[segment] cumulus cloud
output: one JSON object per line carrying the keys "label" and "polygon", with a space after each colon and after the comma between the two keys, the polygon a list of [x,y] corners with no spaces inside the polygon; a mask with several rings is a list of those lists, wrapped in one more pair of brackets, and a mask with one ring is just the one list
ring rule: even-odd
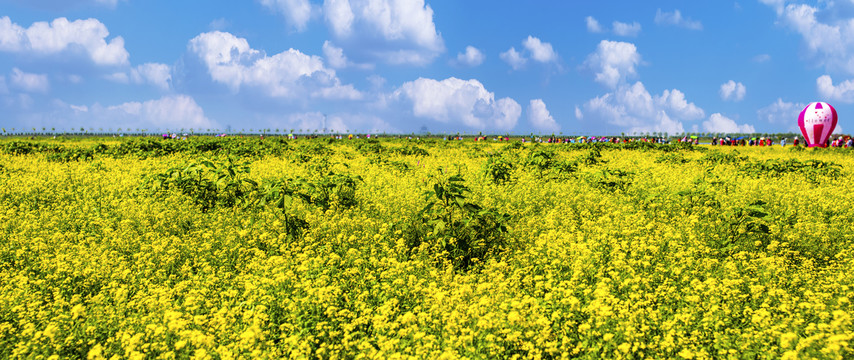
{"label": "cumulus cloud", "polygon": [[779,98],[774,103],[762,108],[757,111],[757,118],[771,124],[780,125],[789,125],[789,129],[792,130],[797,129],[797,121],[800,111],[807,106],[805,103],[798,103],[786,102]]}
{"label": "cumulus cloud", "polygon": [[741,83],[730,80],[722,85],[721,84],[719,92],[722,100],[727,101],[733,101],[737,102],[743,100],[746,93],[746,87]]}
{"label": "cumulus cloud", "polygon": [[463,80],[452,77],[441,81],[423,78],[405,83],[391,95],[392,100],[402,101],[407,104],[411,103],[413,116],[425,118],[448,124],[457,124],[476,129],[496,129],[509,130],[515,126],[521,114],[521,106],[515,101],[509,98],[495,99],[494,93],[487,91],[483,85],[477,79]]}
{"label": "cumulus cloud", "polygon": [[8,16],[0,17],[0,51],[39,56],[54,56],[62,54],[73,54],[79,52],[97,65],[112,66],[129,64],[129,55],[124,46],[124,41],[122,37],[115,37],[107,41],[109,33],[105,25],[95,19],[69,21],[65,18],[57,18],[50,23],[44,22],[36,22],[26,29],[12,22]]}
{"label": "cumulus cloud", "polygon": [[710,116],[708,120],[703,122],[702,124],[704,131],[715,133],[754,133],[755,129],[752,125],[746,124],[739,125],[733,120],[719,113],[715,113]]}
{"label": "cumulus cloud", "polygon": [[286,23],[298,31],[303,31],[305,30],[310,19],[311,19],[312,7],[308,0],[259,0],[261,4],[268,8],[281,14],[285,19]]}
{"label": "cumulus cloud", "polygon": [[633,22],[632,24],[624,23],[618,21],[614,21],[612,25],[613,27],[613,32],[617,35],[621,36],[634,37],[640,33],[641,29],[641,25],[637,22]]}
{"label": "cumulus cloud", "polygon": [[545,63],[557,61],[557,55],[551,44],[547,42],[543,42],[538,38],[529,35],[523,42],[524,47],[529,51],[533,60],[543,63]]}
{"label": "cumulus cloud", "polygon": [[854,103],[854,80],[847,80],[834,85],[832,79],[829,75],[824,75],[816,79],[817,90],[821,97],[831,100],[836,101],[851,104],[849,103]]}
{"label": "cumulus cloud", "polygon": [[803,48],[801,54],[804,59],[824,68],[830,72],[843,72],[849,74],[854,74],[854,24],[850,17],[850,2],[836,1],[826,1],[818,2],[824,6],[820,8],[805,4],[787,3],[782,0],[761,0],[776,11],[778,18],[778,23],[793,31],[801,36]]}
{"label": "cumulus cloud", "polygon": [[600,24],[596,19],[591,16],[587,16],[585,19],[588,32],[595,33],[600,33],[604,31]]}
{"label": "cumulus cloud", "polygon": [[527,117],[530,124],[535,128],[543,131],[556,132],[560,130],[560,126],[549,113],[545,104],[542,99],[535,99],[530,101],[527,111]]}
{"label": "cumulus cloud", "polygon": [[[625,84],[621,85],[614,91],[593,99],[584,104],[583,118],[606,122],[620,127],[630,133],[635,132],[657,132],[680,133],[684,131],[682,121],[691,121],[703,118],[705,114],[703,110],[694,104],[687,101],[684,94],[677,89],[665,90],[660,95],[652,96],[640,81],[631,85]],[[575,116],[581,120],[581,111],[577,109]]]}
{"label": "cumulus cloud", "polygon": [[343,49],[336,47],[331,43],[329,41],[325,41],[323,45],[323,50],[324,56],[331,67],[338,69],[347,67],[348,62],[346,57],[343,53]]}
{"label": "cumulus cloud", "polygon": [[613,89],[626,80],[637,75],[636,67],[641,61],[641,57],[635,45],[631,43],[604,40],[599,43],[596,51],[588,56],[584,64],[595,72],[595,81]]}
{"label": "cumulus cloud", "polygon": [[367,63],[355,63],[349,60],[345,54],[343,49],[334,45],[328,40],[324,42],[322,49],[325,59],[329,66],[335,69],[354,68],[366,70],[374,68],[373,64]]}
{"label": "cumulus cloud", "polygon": [[25,92],[34,93],[47,93],[49,90],[49,81],[46,74],[38,74],[26,73],[17,68],[13,68],[10,78],[11,84],[14,87]]}
{"label": "cumulus cloud", "polygon": [[294,48],[269,57],[264,52],[251,48],[247,40],[225,32],[211,32],[198,35],[189,42],[188,50],[191,55],[197,57],[206,69],[211,79],[215,82],[223,84],[236,93],[245,88],[259,89],[265,96],[292,99],[305,97],[331,99],[360,99],[363,95],[351,85],[343,85],[333,70],[326,67],[320,57],[306,55]]}
{"label": "cumulus cloud", "polygon": [[354,132],[355,131],[373,133],[392,132],[400,132],[396,128],[377,116],[357,113],[344,113],[326,114],[319,112],[304,112],[302,113],[295,113],[278,116],[270,116],[260,119],[271,127],[283,127],[288,130],[291,129],[301,129],[307,131],[316,129],[320,131],[326,130],[327,132],[340,133]]}
{"label": "cumulus cloud", "polygon": [[702,23],[683,16],[679,10],[675,10],[672,12],[662,12],[661,9],[657,9],[656,15],[654,20],[657,25],[668,25],[680,27],[692,30],[702,30],[703,28]]}
{"label": "cumulus cloud", "polygon": [[474,67],[478,66],[483,63],[485,59],[485,55],[478,49],[472,46],[467,46],[465,53],[458,53],[456,60],[456,64],[465,66]]}
{"label": "cumulus cloud", "polygon": [[527,58],[524,57],[521,53],[516,51],[515,47],[511,47],[511,48],[504,52],[500,53],[499,57],[511,66],[513,70],[518,70],[524,67],[527,62]]}
{"label": "cumulus cloud", "polygon": [[167,96],[157,100],[151,100],[143,102],[128,102],[120,105],[103,108],[96,106],[92,107],[90,111],[94,111],[96,116],[101,116],[116,119],[117,123],[123,122],[129,125],[138,124],[149,124],[153,126],[164,127],[207,128],[214,126],[213,122],[206,117],[203,110],[192,97],[184,95]]}
{"label": "cumulus cloud", "polygon": [[582,111],[581,110],[577,105],[575,108],[575,115],[576,119],[581,120],[582,120],[584,116]]}
{"label": "cumulus cloud", "polygon": [[433,21],[433,9],[422,0],[405,1],[387,0],[362,1],[358,0],[325,0],[323,6],[324,15],[331,33],[335,39],[348,53],[359,58],[358,62],[371,61],[381,61],[391,64],[401,64],[424,65],[429,63],[444,51],[444,42]]}
{"label": "cumulus cloud", "polygon": [[759,2],[763,3],[773,8],[774,8],[778,15],[782,15],[786,0],[759,0]]}
{"label": "cumulus cloud", "polygon": [[504,52],[500,53],[499,57],[508,64],[515,70],[519,70],[525,66],[529,58],[540,63],[557,63],[559,57],[550,43],[541,41],[540,39],[529,35],[522,43],[524,53],[517,51],[514,46]]}
{"label": "cumulus cloud", "polygon": [[156,63],[145,63],[130,70],[129,79],[135,83],[140,84],[150,84],[162,90],[169,90],[172,78],[171,67],[168,65]]}
{"label": "cumulus cloud", "polygon": [[140,102],[127,102],[116,105],[105,106],[98,103],[87,105],[68,104],[57,100],[40,106],[41,111],[21,113],[16,116],[18,122],[35,127],[65,127],[142,128],[154,131],[159,128],[177,130],[181,128],[207,129],[218,127],[217,123],[206,117],[203,110],[192,97],[185,95],[169,95],[161,98]]}
{"label": "cumulus cloud", "polygon": [[671,90],[664,90],[661,95],[655,97],[655,103],[657,107],[666,111],[672,114],[678,119],[691,120],[696,120],[704,117],[705,115],[704,111],[693,103],[689,103],[685,97],[684,93],[677,89],[673,89]]}

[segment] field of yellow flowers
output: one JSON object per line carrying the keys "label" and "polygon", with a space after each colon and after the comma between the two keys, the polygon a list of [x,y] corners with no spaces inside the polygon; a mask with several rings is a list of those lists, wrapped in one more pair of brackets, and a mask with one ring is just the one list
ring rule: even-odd
{"label": "field of yellow flowers", "polygon": [[196,138],[188,140],[113,139],[8,139],[0,141],[0,358],[172,359],[295,358],[353,359],[452,358],[854,358],[854,205],[854,154],[845,149],[686,146],[646,144],[537,144],[427,140],[364,140],[223,138]]}

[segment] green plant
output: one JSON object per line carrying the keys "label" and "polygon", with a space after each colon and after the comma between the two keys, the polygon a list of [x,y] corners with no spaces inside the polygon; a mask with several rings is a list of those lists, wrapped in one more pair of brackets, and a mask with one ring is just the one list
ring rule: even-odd
{"label": "green plant", "polygon": [[499,156],[490,156],[482,167],[483,171],[492,182],[496,184],[505,184],[511,181],[512,170],[514,169],[514,164],[506,158]]}
{"label": "green plant", "polygon": [[247,177],[250,170],[249,164],[245,162],[237,163],[230,157],[224,162],[217,162],[206,159],[196,162],[174,166],[164,172],[148,177],[144,184],[157,191],[166,191],[174,189],[191,198],[204,211],[217,207],[232,207],[245,204],[249,195],[258,188],[258,183]]}
{"label": "green plant", "polygon": [[410,248],[419,247],[423,241],[428,242],[430,248],[441,257],[451,262],[456,269],[467,270],[477,262],[482,262],[491,255],[501,251],[506,245],[505,236],[510,216],[491,209],[487,209],[467,200],[466,194],[471,192],[464,184],[464,179],[459,174],[448,177],[441,175],[436,177],[431,190],[425,191],[425,199],[428,203],[418,214],[427,230],[427,234],[422,234],[423,238],[416,238],[409,244]]}

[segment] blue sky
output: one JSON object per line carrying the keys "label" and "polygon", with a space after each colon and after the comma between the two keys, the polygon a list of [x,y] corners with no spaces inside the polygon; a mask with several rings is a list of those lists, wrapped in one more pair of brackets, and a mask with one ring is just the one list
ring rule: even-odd
{"label": "blue sky", "polygon": [[145,129],[154,132],[184,129],[262,129],[379,132],[451,132],[605,134],[656,132],[766,133],[796,131],[798,112],[811,101],[827,101],[841,114],[837,132],[845,132],[854,97],[854,0],[789,1],[783,0],[702,1],[573,1],[273,0],[196,2],[151,0],[0,0],[0,125],[6,128]]}

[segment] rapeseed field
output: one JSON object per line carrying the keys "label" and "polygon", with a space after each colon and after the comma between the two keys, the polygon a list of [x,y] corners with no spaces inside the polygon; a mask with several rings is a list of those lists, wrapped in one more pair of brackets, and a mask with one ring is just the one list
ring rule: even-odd
{"label": "rapeseed field", "polygon": [[649,144],[555,144],[393,139],[365,140],[222,138],[195,138],[185,140],[113,139],[9,139],[0,141],[0,358],[181,359],[317,358],[345,359],[768,358],[852,358],[854,279],[854,154],[846,149],[684,146]]}

